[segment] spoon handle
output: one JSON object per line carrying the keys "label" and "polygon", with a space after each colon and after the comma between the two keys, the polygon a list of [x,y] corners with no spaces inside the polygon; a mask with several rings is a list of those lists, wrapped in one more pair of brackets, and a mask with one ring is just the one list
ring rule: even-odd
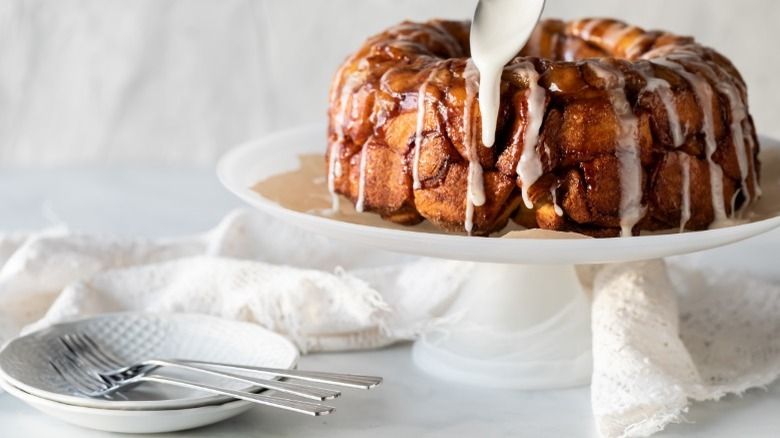
{"label": "spoon handle", "polygon": [[264,405],[283,409],[314,416],[326,415],[332,412],[335,408],[329,406],[313,403],[288,399],[232,390],[194,382],[154,375],[148,375],[139,378],[135,381],[143,381],[152,382],[195,389],[220,395],[223,395]]}
{"label": "spoon handle", "polygon": [[361,389],[370,389],[375,387],[382,382],[382,377],[322,372],[306,371],[260,367],[190,360],[177,360],[177,362],[201,365],[219,368],[226,368],[241,371],[249,371],[256,372],[305,381],[330,384]]}
{"label": "spoon handle", "polygon": [[225,372],[183,361],[173,360],[151,360],[147,362],[157,366],[176,368],[241,381],[247,383],[263,388],[301,397],[322,401],[328,399],[333,399],[340,396],[340,392],[327,389],[319,388],[274,380],[260,377],[253,377]]}

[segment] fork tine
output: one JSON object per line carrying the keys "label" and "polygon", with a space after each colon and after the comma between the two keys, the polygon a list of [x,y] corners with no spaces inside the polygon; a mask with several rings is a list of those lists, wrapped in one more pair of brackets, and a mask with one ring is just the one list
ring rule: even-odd
{"label": "fork tine", "polygon": [[62,360],[60,361],[61,369],[73,379],[78,381],[91,387],[98,386],[105,386],[109,384],[101,378],[99,374],[90,369],[77,357],[69,355],[64,355]]}
{"label": "fork tine", "polygon": [[114,356],[109,350],[102,347],[95,340],[85,333],[78,333],[75,335],[80,340],[85,347],[104,362],[110,365],[114,369],[122,368],[128,364]]}
{"label": "fork tine", "polygon": [[[86,393],[91,396],[100,395],[109,388],[122,383],[126,376],[118,374],[107,374],[102,371],[110,368],[105,365],[96,361],[94,355],[90,354],[89,349],[85,349],[82,344],[72,337],[65,335],[57,339],[65,348],[62,352],[62,357],[68,361],[71,367],[63,368],[65,364],[61,362],[60,369],[65,372],[70,373],[69,378],[72,380],[85,374],[91,379],[86,382],[93,385],[97,382],[102,382],[104,386],[97,388],[90,388]],[[71,370],[72,367],[76,371]]]}
{"label": "fork tine", "polygon": [[85,334],[79,333],[72,333],[61,336],[59,341],[67,348],[67,352],[78,358],[82,362],[91,367],[93,372],[99,375],[102,380],[114,380],[126,378],[118,373],[124,373],[128,368],[119,359],[107,352],[96,343],[92,338]]}
{"label": "fork tine", "polygon": [[80,345],[78,341],[71,336],[66,334],[59,338],[60,343],[66,347],[65,355],[74,358],[87,367],[90,368],[93,373],[98,374],[106,369],[106,365],[97,359]]}
{"label": "fork tine", "polygon": [[108,348],[100,344],[86,333],[77,333],[73,335],[78,340],[83,351],[101,362],[107,364],[101,370],[100,374],[103,379],[113,382],[122,381],[133,378],[135,376],[145,374],[154,369],[160,366],[156,364],[147,364],[143,362],[135,363],[131,364],[129,361],[120,359]]}
{"label": "fork tine", "polygon": [[89,396],[92,396],[103,390],[109,388],[108,384],[85,372],[78,369],[78,365],[73,358],[62,356],[66,359],[57,358],[50,360],[49,363],[56,372],[76,391]]}

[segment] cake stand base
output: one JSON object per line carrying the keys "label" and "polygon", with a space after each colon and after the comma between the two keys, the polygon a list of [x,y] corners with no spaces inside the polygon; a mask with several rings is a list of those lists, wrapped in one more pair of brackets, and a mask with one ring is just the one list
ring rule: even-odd
{"label": "cake stand base", "polygon": [[585,385],[590,382],[592,367],[590,316],[590,304],[573,265],[530,265],[477,263],[470,278],[462,288],[459,297],[441,320],[422,336],[413,346],[413,359],[418,367],[431,374],[445,379],[478,386],[523,389],[550,389]]}

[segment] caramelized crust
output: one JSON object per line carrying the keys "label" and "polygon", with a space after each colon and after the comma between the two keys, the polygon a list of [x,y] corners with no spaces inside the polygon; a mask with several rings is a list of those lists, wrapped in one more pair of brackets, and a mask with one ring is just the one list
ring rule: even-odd
{"label": "caramelized crust", "polygon": [[[658,31],[646,31],[615,20],[587,19],[568,22],[543,20],[522,52],[503,70],[500,108],[494,147],[485,147],[481,141],[481,123],[473,64],[469,61],[468,22],[432,21],[424,24],[405,22],[371,38],[341,66],[334,78],[330,99],[326,169],[332,191],[350,199],[359,211],[372,211],[403,225],[427,220],[446,230],[485,236],[504,227],[510,218],[525,226],[577,232],[599,237],[636,234],[640,231],[673,228],[699,230],[728,219],[760,194],[757,136],[747,109],[746,85],[733,65],[724,57],[689,38]],[[477,187],[484,190],[484,203],[474,201]]]}

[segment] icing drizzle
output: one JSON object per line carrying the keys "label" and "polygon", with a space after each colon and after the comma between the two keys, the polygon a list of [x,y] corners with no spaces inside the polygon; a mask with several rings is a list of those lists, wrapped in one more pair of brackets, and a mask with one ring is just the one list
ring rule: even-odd
{"label": "icing drizzle", "polygon": [[[350,74],[344,82],[344,83],[332,90],[331,101],[338,95],[338,109],[335,114],[334,127],[336,131],[337,139],[330,146],[327,184],[332,200],[331,212],[337,212],[339,209],[339,197],[335,190],[335,179],[342,176],[343,170],[339,158],[344,145],[345,136],[343,124],[346,118],[346,114],[349,109],[347,104],[355,88],[361,85],[365,78],[365,74],[359,70]],[[341,77],[344,68],[351,63],[349,60],[337,71],[337,77]]]}
{"label": "icing drizzle", "polygon": [[417,103],[416,129],[415,134],[413,156],[413,166],[412,170],[413,178],[413,189],[417,190],[422,187],[419,177],[419,167],[420,151],[422,140],[422,135],[424,126],[425,116],[426,90],[429,84],[439,71],[441,67],[437,66],[434,67],[421,85],[418,92]]}
{"label": "icing drizzle", "polygon": [[685,140],[683,133],[679,115],[674,100],[674,96],[672,92],[670,84],[666,81],[654,76],[649,64],[643,63],[636,64],[636,70],[645,80],[647,84],[642,91],[653,92],[657,93],[665,109],[667,115],[668,125],[671,132],[673,144],[676,148],[682,146]]}
{"label": "icing drizzle", "polygon": [[364,146],[361,151],[360,164],[359,174],[358,195],[357,200],[355,204],[355,208],[357,212],[364,212],[365,194],[366,172],[365,173],[367,162],[368,148]]}
{"label": "icing drizzle", "polygon": [[464,108],[465,132],[466,146],[469,162],[467,184],[466,206],[464,226],[466,232],[470,235],[473,228],[473,218],[475,207],[484,205],[485,201],[483,170],[479,161],[477,139],[474,127],[474,116],[473,105],[477,94],[479,79],[479,72],[474,63],[469,59],[463,72],[467,97]]}
{"label": "icing drizzle", "polygon": [[[533,204],[528,195],[528,189],[543,175],[543,165],[537,149],[540,131],[545,113],[546,90],[538,84],[539,75],[534,66],[529,62],[516,63],[506,68],[512,74],[527,82],[529,94],[527,100],[528,106],[525,114],[526,122],[522,130],[523,138],[522,142],[523,148],[516,170],[521,183],[521,192],[525,206],[529,209],[533,209]],[[519,129],[512,142],[518,144]]]}
{"label": "icing drizzle", "polygon": [[705,137],[705,153],[709,166],[712,206],[715,220],[713,225],[727,220],[723,187],[723,170],[712,158],[717,148],[713,121],[714,117],[712,103],[714,96],[713,90],[709,83],[698,76],[687,71],[682,64],[663,58],[658,58],[650,61],[671,68],[691,85],[701,108],[703,113],[703,125],[702,130]]}
{"label": "icing drizzle", "polygon": [[681,178],[682,182],[681,187],[681,214],[679,231],[683,232],[687,223],[690,219],[691,215],[690,204],[690,157],[687,153],[681,152],[677,152],[681,165]]}
{"label": "icing drizzle", "polygon": [[642,204],[642,171],[638,141],[638,119],[634,114],[625,93],[625,77],[620,70],[593,62],[587,62],[588,67],[600,78],[605,81],[610,100],[619,121],[616,156],[619,158],[621,195],[620,204],[620,223],[622,236],[631,236],[633,227],[644,217],[646,209]]}

